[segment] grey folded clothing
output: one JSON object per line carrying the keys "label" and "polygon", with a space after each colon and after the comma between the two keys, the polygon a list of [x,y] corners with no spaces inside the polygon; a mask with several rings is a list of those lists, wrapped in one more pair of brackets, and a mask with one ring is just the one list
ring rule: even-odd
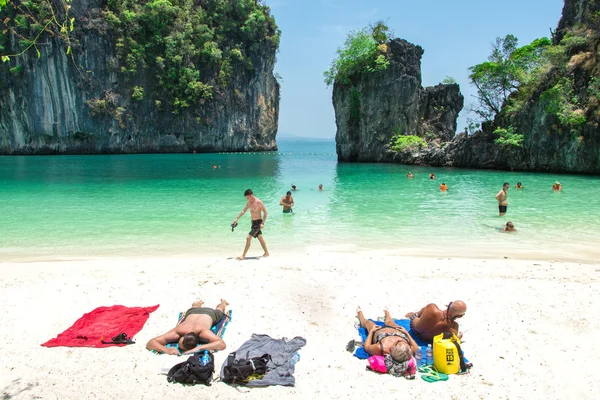
{"label": "grey folded clothing", "polygon": [[[295,378],[293,374],[295,371],[295,365],[291,363],[292,356],[299,350],[306,345],[306,339],[300,337],[296,337],[290,340],[285,338],[279,339],[274,339],[267,335],[256,334],[252,334],[251,339],[245,342],[240,348],[235,351],[235,359],[249,359],[255,357],[260,357],[267,353],[271,356],[271,360],[268,364],[268,371],[263,378],[249,381],[246,386],[249,387],[263,387],[272,385],[295,386]],[[221,381],[224,377],[224,370],[231,358],[229,356],[227,360],[222,366],[220,375]]]}

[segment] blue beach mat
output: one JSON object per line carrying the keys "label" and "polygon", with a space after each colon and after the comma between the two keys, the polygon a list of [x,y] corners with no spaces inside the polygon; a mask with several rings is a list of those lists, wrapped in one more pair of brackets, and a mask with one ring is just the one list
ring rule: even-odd
{"label": "blue beach mat", "polygon": [[[229,310],[217,324],[210,329],[217,337],[223,338],[225,332],[228,325],[232,319],[232,310]],[[179,349],[178,343],[167,343],[166,347]],[[180,323],[184,313],[180,311],[178,318],[178,324]],[[152,351],[156,354],[158,352]],[[199,344],[205,344],[205,342]]]}
{"label": "blue beach mat", "polygon": [[[404,328],[408,331],[411,336],[420,347],[425,346],[432,343],[421,340],[414,336],[411,330],[410,325],[410,319],[394,319],[395,323]],[[355,350],[354,356],[360,359],[367,359],[370,357],[363,347],[360,347]],[[363,342],[365,341],[368,335],[368,331],[363,327],[359,327],[358,332]],[[370,320],[379,326],[383,326],[385,322]]]}
{"label": "blue beach mat", "polygon": [[[433,343],[422,340],[414,335],[410,327],[410,319],[394,319],[395,323],[402,327],[406,329],[418,345],[420,347],[426,346]],[[354,356],[360,359],[367,359],[371,356],[369,356],[362,346],[355,349]],[[368,333],[366,329],[362,327],[358,327],[358,332],[363,342],[367,339]],[[370,320],[379,326],[383,326],[385,322]],[[466,357],[463,352],[464,359],[467,364],[469,361]]]}

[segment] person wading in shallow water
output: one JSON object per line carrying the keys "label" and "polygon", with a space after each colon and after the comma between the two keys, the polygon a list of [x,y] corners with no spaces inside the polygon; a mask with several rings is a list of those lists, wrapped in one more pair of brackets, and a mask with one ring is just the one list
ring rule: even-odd
{"label": "person wading in shallow water", "polygon": [[244,193],[244,195],[247,200],[246,206],[234,220],[232,225],[237,225],[237,222],[242,215],[249,209],[251,214],[251,230],[246,239],[246,243],[244,251],[241,257],[237,257],[238,260],[244,260],[251,244],[252,238],[257,238],[259,241],[264,251],[263,257],[268,257],[269,255],[266,244],[262,236],[262,230],[264,227],[267,217],[267,211],[263,202],[259,199],[255,197],[251,189],[247,189]]}
{"label": "person wading in shallow water", "polygon": [[289,190],[284,197],[280,200],[280,206],[283,206],[283,213],[292,213],[293,211],[292,207],[295,205],[292,195],[292,194]]}
{"label": "person wading in shallow water", "polygon": [[506,214],[507,210],[508,203],[507,196],[507,192],[509,187],[509,183],[505,182],[503,185],[503,187],[500,192],[496,195],[496,198],[498,202],[499,208],[499,215],[502,216]]}

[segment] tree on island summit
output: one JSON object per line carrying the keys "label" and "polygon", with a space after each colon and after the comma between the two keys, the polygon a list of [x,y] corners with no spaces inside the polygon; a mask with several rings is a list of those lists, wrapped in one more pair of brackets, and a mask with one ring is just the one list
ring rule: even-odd
{"label": "tree on island summit", "polygon": [[359,30],[352,31],[349,33],[343,46],[338,48],[336,57],[332,62],[330,68],[324,72],[324,79],[327,86],[331,86],[335,81],[346,84],[350,84],[354,80],[362,75],[386,69],[390,65],[387,56],[388,49],[387,42],[393,38],[393,33],[383,21],[379,21],[374,24]]}

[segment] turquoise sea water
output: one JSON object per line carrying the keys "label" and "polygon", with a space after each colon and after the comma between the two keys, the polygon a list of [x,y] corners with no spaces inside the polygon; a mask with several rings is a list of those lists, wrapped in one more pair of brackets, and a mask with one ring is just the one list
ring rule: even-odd
{"label": "turquoise sea water", "polygon": [[[296,253],[314,250],[345,251],[384,249],[398,254],[447,256],[508,256],[600,260],[600,177],[417,167],[386,164],[337,164],[334,142],[279,141],[280,152],[256,154],[214,154],[0,157],[0,260],[68,259],[73,258],[213,255],[237,256],[241,253],[250,222],[248,213],[233,234],[229,225],[245,204],[243,193],[249,187],[266,203],[269,213],[264,236],[272,253]],[[495,196],[505,180],[510,183],[508,215],[498,218]],[[292,215],[283,215],[278,203],[293,183],[299,187],[294,196],[296,206]],[[513,221],[519,231],[513,235],[497,231],[508,220]],[[554,193],[550,187],[556,179],[564,185],[564,192]],[[255,240],[248,255],[261,255],[259,243]],[[439,191],[441,181],[449,186],[447,194]],[[526,188],[517,192],[513,187],[520,180]],[[437,173],[437,182],[427,179],[430,172]],[[415,174],[415,180],[405,178],[409,170]],[[321,182],[326,191],[315,190]]]}

